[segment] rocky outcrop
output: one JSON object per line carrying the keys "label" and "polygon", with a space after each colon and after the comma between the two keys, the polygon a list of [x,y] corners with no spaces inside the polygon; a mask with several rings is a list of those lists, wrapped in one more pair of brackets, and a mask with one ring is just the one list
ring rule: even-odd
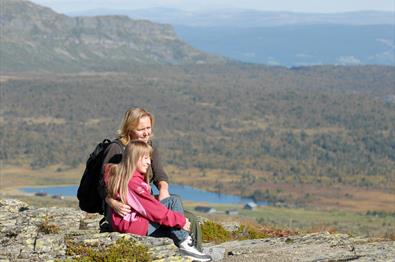
{"label": "rocky outcrop", "polygon": [[[101,217],[97,215],[90,215],[76,209],[52,207],[48,208],[34,208],[19,200],[3,199],[0,203],[0,261],[40,261],[61,260],[69,258],[76,258],[67,252],[69,246],[87,246],[97,250],[110,246],[121,238],[132,239],[147,247],[150,255],[154,261],[188,261],[180,256],[176,247],[170,239],[145,237],[127,234],[111,233],[98,233],[98,223]],[[206,244],[204,250],[212,256],[214,261],[235,261],[239,262],[274,261],[389,261],[395,261],[395,242],[390,240],[360,238],[342,234],[317,233],[300,236],[273,238],[228,242],[217,245]]]}
{"label": "rocky outcrop", "polygon": [[[67,245],[72,244],[76,246],[82,245],[91,247],[95,249],[104,248],[113,244],[120,238],[133,239],[149,248],[149,252],[153,260],[160,260],[166,258],[172,261],[177,261],[182,260],[176,247],[170,239],[162,238],[142,237],[128,234],[110,233],[99,233],[98,224],[101,217],[98,215],[89,215],[84,212],[71,208],[59,208],[55,207],[47,208],[38,208],[30,207],[25,203],[17,200],[9,199],[4,200],[0,200],[0,241],[1,245],[0,254],[0,261],[45,261],[57,259],[60,260],[73,257],[66,254],[67,249]],[[43,223],[47,225],[47,233],[42,227]]]}

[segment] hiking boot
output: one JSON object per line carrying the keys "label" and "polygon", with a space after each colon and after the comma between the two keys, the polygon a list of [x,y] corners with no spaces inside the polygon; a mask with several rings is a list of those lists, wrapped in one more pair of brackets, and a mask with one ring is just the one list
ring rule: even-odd
{"label": "hiking boot", "polygon": [[100,231],[100,233],[111,232],[112,232],[111,224],[105,219],[107,218],[102,218],[99,223]]}
{"label": "hiking boot", "polygon": [[180,243],[179,248],[180,253],[184,256],[191,258],[194,261],[201,261],[203,262],[210,261],[212,260],[210,256],[203,253],[197,250],[193,245],[192,237],[188,236],[187,239]]}

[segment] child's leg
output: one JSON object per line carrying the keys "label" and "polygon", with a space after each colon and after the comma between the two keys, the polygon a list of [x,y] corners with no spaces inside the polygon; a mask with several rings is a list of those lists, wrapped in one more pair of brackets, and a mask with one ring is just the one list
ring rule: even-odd
{"label": "child's leg", "polygon": [[[158,237],[170,237],[174,242],[177,246],[189,236],[189,233],[186,231],[181,229],[168,227],[164,226],[160,226],[157,224],[153,223],[149,223],[148,234],[149,236]],[[169,197],[167,198],[162,200],[161,203],[168,208],[174,211],[182,213],[184,212],[182,206],[180,199],[176,197]]]}
{"label": "child's leg", "polygon": [[170,209],[177,212],[184,214],[184,210],[180,197],[171,195],[170,197],[163,199],[160,202],[169,209]]}

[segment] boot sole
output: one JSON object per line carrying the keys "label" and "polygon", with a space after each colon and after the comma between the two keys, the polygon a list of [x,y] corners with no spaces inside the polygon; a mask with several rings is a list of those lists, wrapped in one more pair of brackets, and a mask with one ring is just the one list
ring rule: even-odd
{"label": "boot sole", "polygon": [[200,256],[198,254],[194,255],[193,256],[190,252],[183,250],[179,250],[181,254],[185,257],[187,257],[191,259],[193,260],[191,261],[198,262],[207,262],[212,261],[211,256],[210,258],[198,257],[196,256]]}

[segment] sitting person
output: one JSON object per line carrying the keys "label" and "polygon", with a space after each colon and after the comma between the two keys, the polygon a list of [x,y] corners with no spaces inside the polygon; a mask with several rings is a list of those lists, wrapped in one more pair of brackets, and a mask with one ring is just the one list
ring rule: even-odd
{"label": "sitting person", "polygon": [[[103,166],[108,163],[113,163],[118,164],[122,160],[125,148],[128,145],[129,141],[138,140],[145,142],[151,145],[153,149],[151,159],[151,164],[148,171],[150,181],[158,188],[159,192],[158,200],[160,201],[167,198],[176,198],[179,196],[169,195],[168,177],[161,164],[160,155],[158,148],[152,139],[153,134],[154,118],[152,114],[141,108],[131,108],[125,112],[118,133],[118,137],[112,144],[108,146],[104,154]],[[121,216],[124,216],[130,213],[130,208],[127,204],[107,196],[104,184],[102,180],[99,187],[100,194],[104,202],[117,213]],[[191,223],[191,234],[194,241],[194,245],[201,251],[202,234],[200,225],[196,216],[192,213],[184,210],[184,215],[188,218]],[[110,219],[108,216],[107,207],[105,207],[105,217],[100,224],[101,231],[111,231],[110,224]],[[103,175],[104,170],[102,170]]]}
{"label": "sitting person", "polygon": [[107,164],[104,168],[104,181],[106,185],[108,196],[121,202],[129,206],[132,211],[125,216],[121,216],[110,207],[111,225],[114,231],[125,233],[131,233],[139,235],[145,235],[157,237],[170,237],[179,249],[181,254],[190,258],[195,261],[211,261],[211,257],[199,251],[194,247],[192,239],[188,232],[190,229],[190,221],[184,216],[182,206],[178,198],[173,198],[169,197],[160,201],[151,195],[151,190],[149,183],[148,169],[151,163],[152,146],[142,141],[135,140],[129,142],[125,150],[123,158],[119,164]]}

